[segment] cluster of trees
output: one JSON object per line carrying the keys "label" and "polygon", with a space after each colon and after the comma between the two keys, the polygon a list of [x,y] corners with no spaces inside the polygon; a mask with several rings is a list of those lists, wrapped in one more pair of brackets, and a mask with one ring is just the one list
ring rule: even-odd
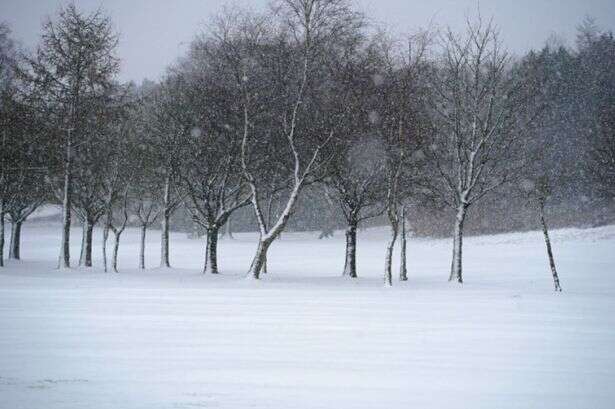
{"label": "cluster of trees", "polygon": [[[546,201],[573,167],[556,157],[548,142],[563,128],[576,139],[567,141],[587,153],[587,174],[600,192],[613,198],[613,90],[613,37],[586,24],[578,53],[549,47],[515,60],[501,44],[497,29],[491,22],[469,21],[465,32],[420,33],[399,42],[368,25],[346,0],[278,0],[267,13],[226,10],[192,41],[190,48],[158,83],[122,84],[117,79],[120,64],[116,55],[117,37],[105,13],[84,14],[71,4],[43,24],[40,44],[34,53],[17,55],[5,25],[0,30],[0,60],[2,143],[0,167],[0,237],[3,241],[5,214],[12,223],[10,257],[19,258],[19,226],[41,203],[61,203],[63,219],[59,268],[70,268],[70,218],[77,217],[83,227],[80,265],[92,266],[92,233],[95,225],[103,227],[103,261],[107,271],[107,243],[110,233],[115,237],[110,267],[117,272],[117,254],[122,233],[130,223],[141,227],[140,268],[145,268],[145,233],[156,221],[162,225],[161,266],[169,267],[169,234],[173,214],[182,209],[207,237],[203,272],[218,273],[217,242],[221,231],[233,214],[249,212],[260,236],[248,275],[256,280],[267,271],[267,251],[286,229],[299,208],[318,202],[340,216],[346,228],[346,253],[343,274],[357,278],[356,255],[357,228],[370,219],[388,220],[391,234],[385,250],[384,281],[392,286],[392,262],[395,245],[401,235],[401,280],[407,280],[405,262],[406,222],[417,208],[430,211],[451,210],[454,242],[450,279],[462,283],[462,242],[468,211],[485,197],[536,202],[551,255],[544,210]],[[574,131],[562,123],[570,96],[564,90],[577,84],[552,61],[585,61],[591,58],[604,59],[602,68],[581,64],[594,78],[579,104],[592,103]],[[321,210],[319,217],[330,231],[333,221]],[[552,262],[556,290],[561,288]]]}

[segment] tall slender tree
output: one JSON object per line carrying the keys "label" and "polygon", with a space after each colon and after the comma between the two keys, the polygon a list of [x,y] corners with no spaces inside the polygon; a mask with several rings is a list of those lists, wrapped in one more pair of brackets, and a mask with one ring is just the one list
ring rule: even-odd
{"label": "tall slender tree", "polygon": [[448,30],[441,39],[442,49],[429,81],[432,92],[427,101],[431,106],[433,130],[429,149],[425,150],[433,169],[432,192],[454,210],[452,263],[449,280],[463,283],[462,268],[462,242],[467,213],[470,206],[503,185],[516,179],[524,167],[523,142],[527,136],[528,125],[536,118],[531,111],[533,104],[528,103],[532,96],[532,91],[523,76],[513,75],[511,56],[502,46],[497,29],[491,22],[485,23],[479,18],[476,23],[468,22],[465,36],[459,36]]}
{"label": "tall slender tree", "polygon": [[95,117],[100,106],[100,100],[106,98],[107,92],[119,70],[119,62],[115,55],[117,40],[109,17],[100,10],[85,15],[72,3],[60,9],[55,20],[48,19],[43,24],[40,43],[34,55],[26,59],[26,68],[23,72],[23,77],[30,85],[35,95],[39,96],[40,110],[46,113],[46,120],[54,124],[59,136],[56,146],[62,151],[57,153],[63,157],[62,165],[53,179],[61,195],[63,221],[61,246],[58,266],[62,268],[70,268],[70,238],[71,210],[73,206],[73,179],[75,152],[88,138],[88,124]]}

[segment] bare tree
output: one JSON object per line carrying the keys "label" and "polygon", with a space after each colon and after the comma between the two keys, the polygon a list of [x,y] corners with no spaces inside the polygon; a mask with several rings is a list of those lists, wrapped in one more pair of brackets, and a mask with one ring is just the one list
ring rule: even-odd
{"label": "bare tree", "polygon": [[529,204],[536,208],[546,247],[549,264],[553,279],[555,292],[561,292],[562,290],[556,266],[547,224],[545,209],[552,190],[551,186],[553,182],[547,175],[542,175],[533,180],[526,179],[521,182],[521,187],[528,196]]}
{"label": "bare tree", "polygon": [[186,138],[190,136],[195,125],[190,113],[190,107],[182,93],[185,87],[184,80],[181,76],[171,72],[153,90],[145,95],[144,99],[145,107],[143,111],[144,119],[145,136],[150,146],[146,151],[154,165],[152,168],[159,182],[160,193],[154,196],[159,200],[161,208],[160,216],[161,220],[161,252],[160,267],[170,268],[170,249],[170,218],[183,202],[180,192],[177,186],[179,176],[178,169],[181,163]]}
{"label": "bare tree", "polygon": [[136,119],[134,110],[123,91],[117,97],[118,105],[109,119],[105,136],[106,150],[104,148],[106,169],[104,175],[102,196],[104,207],[103,241],[102,246],[103,263],[104,271],[108,272],[107,249],[107,243],[110,231],[114,233],[114,244],[112,258],[112,267],[114,272],[118,272],[117,267],[117,259],[121,235],[124,231],[129,220],[129,194],[135,179],[136,167],[142,162],[132,157],[138,153],[135,126]]}
{"label": "bare tree", "polygon": [[224,226],[233,212],[250,203],[250,193],[240,170],[240,137],[231,125],[234,121],[233,114],[229,108],[235,104],[235,93],[228,88],[235,84],[225,78],[226,71],[224,66],[218,66],[225,50],[221,43],[214,41],[203,35],[192,42],[190,54],[174,68],[173,73],[181,78],[181,93],[184,121],[192,125],[189,138],[185,140],[181,164],[178,168],[179,190],[177,197],[184,197],[184,205],[194,221],[205,230],[207,237],[206,251],[203,272],[218,274],[217,246],[220,227]]}
{"label": "bare tree", "polygon": [[384,281],[386,286],[392,286],[392,264],[394,248],[398,237],[401,218],[400,212],[406,202],[415,178],[414,173],[419,164],[418,153],[426,133],[426,120],[423,106],[420,102],[424,97],[425,89],[422,79],[425,68],[424,58],[429,38],[427,33],[422,32],[408,39],[408,53],[396,53],[390,42],[385,36],[380,39],[381,44],[380,48],[385,68],[381,74],[381,101],[374,113],[372,120],[378,124],[378,128],[386,150],[385,183],[386,192],[384,201],[385,211],[390,227],[390,237],[387,243],[385,254]]}
{"label": "bare tree", "polygon": [[362,222],[380,215],[384,212],[384,192],[386,153],[383,147],[384,141],[378,134],[378,123],[374,120],[375,106],[380,103],[381,77],[380,56],[376,49],[370,46],[362,36],[357,36],[342,44],[341,51],[332,53],[327,60],[329,72],[331,90],[325,107],[333,114],[342,109],[337,116],[343,119],[338,124],[338,133],[343,136],[335,139],[332,145],[337,152],[335,161],[330,165],[329,174],[325,179],[327,195],[338,205],[346,223],[346,248],[343,275],[352,278],[357,278],[356,258],[357,230]]}
{"label": "bare tree", "polygon": [[160,204],[152,195],[150,189],[157,186],[147,183],[147,177],[142,177],[136,180],[131,189],[130,193],[132,197],[130,201],[131,211],[137,218],[141,233],[140,236],[139,269],[145,269],[145,260],[146,238],[147,231],[158,219],[162,211]]}
{"label": "bare tree", "polygon": [[5,229],[5,220],[7,195],[10,193],[9,180],[13,165],[11,152],[12,146],[10,139],[9,130],[14,124],[15,116],[13,115],[15,106],[13,82],[15,59],[13,42],[10,36],[10,31],[7,25],[0,23],[0,118],[2,130],[0,145],[0,259],[0,267],[4,267]]}
{"label": "bare tree", "polygon": [[20,241],[22,224],[42,203],[46,195],[44,178],[46,173],[41,165],[46,146],[42,124],[34,110],[30,109],[24,87],[19,78],[21,67],[10,37],[10,32],[5,24],[0,24],[0,187],[0,267],[4,259],[4,240],[5,215],[11,220],[11,231],[9,251],[9,259],[20,259]]}
{"label": "bare tree", "polygon": [[7,202],[6,209],[11,225],[11,232],[9,250],[9,259],[21,260],[21,236],[22,226],[28,218],[33,213],[45,202],[47,193],[45,190],[46,186],[42,172],[35,168],[32,173],[23,175],[16,192]]}
{"label": "bare tree", "polygon": [[522,147],[528,125],[532,121],[531,104],[526,103],[531,97],[531,90],[526,87],[523,77],[514,75],[510,56],[502,47],[496,27],[490,22],[486,24],[479,18],[475,25],[469,21],[465,36],[459,37],[449,30],[442,36],[441,43],[442,51],[430,77],[431,94],[429,100],[433,118],[432,140],[425,152],[433,169],[434,176],[430,190],[456,212],[453,233],[453,253],[449,280],[463,283],[462,270],[462,245],[464,225],[469,207],[482,198],[518,176],[524,164]]}
{"label": "bare tree", "polygon": [[[283,210],[274,222],[268,225],[265,219],[263,205],[263,178],[255,166],[255,142],[253,122],[254,94],[247,65],[240,66],[243,72],[239,77],[242,81],[243,134],[241,147],[242,169],[252,193],[252,203],[259,228],[260,236],[256,252],[248,273],[249,277],[258,279],[266,259],[268,249],[285,228],[294,210],[301,191],[323,164],[322,150],[336,133],[331,118],[312,118],[305,106],[312,85],[314,64],[319,50],[335,37],[344,35],[356,23],[356,16],[344,0],[284,0],[276,3],[278,14],[283,22],[278,39],[278,51],[284,52],[286,58],[290,58],[291,64],[279,58],[267,61],[265,66],[269,70],[270,80],[277,81],[275,88],[281,89],[282,93],[269,115],[275,127],[267,139],[277,147],[283,146],[290,156],[289,171],[287,174],[288,194],[285,199]],[[320,130],[313,127],[319,123],[318,119],[322,120]],[[309,118],[311,122],[302,122]],[[258,138],[261,145],[262,139]]]}
{"label": "bare tree", "polygon": [[27,67],[23,70],[22,75],[39,99],[41,110],[47,113],[47,120],[54,123],[57,130],[63,135],[58,142],[63,154],[61,185],[63,216],[62,241],[58,266],[62,268],[70,268],[70,233],[73,181],[74,148],[79,146],[87,137],[85,130],[86,125],[99,107],[98,101],[105,93],[114,76],[118,73],[119,65],[115,53],[117,38],[113,31],[110,19],[100,10],[88,15],[82,14],[73,3],[59,10],[56,21],[46,20],[43,24],[43,31],[38,49],[32,58],[27,58]]}

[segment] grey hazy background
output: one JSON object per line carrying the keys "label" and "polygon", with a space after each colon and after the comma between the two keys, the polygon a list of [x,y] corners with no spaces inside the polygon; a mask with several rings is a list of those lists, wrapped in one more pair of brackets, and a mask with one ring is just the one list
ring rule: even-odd
{"label": "grey hazy background", "polygon": [[[266,7],[268,0],[174,0],[74,0],[79,8],[89,11],[102,7],[110,14],[121,36],[119,54],[122,59],[122,79],[140,81],[145,78],[156,79],[164,72],[165,67],[176,59],[185,49],[186,45],[209,17],[219,11],[225,4],[250,7],[257,10]],[[480,5],[481,15],[488,17],[493,16],[501,29],[503,38],[509,48],[516,53],[541,46],[554,33],[570,45],[574,45],[575,29],[585,15],[594,16],[600,28],[609,29],[615,28],[615,0],[481,0]],[[449,25],[455,29],[461,29],[466,15],[477,11],[479,2],[475,0],[355,0],[359,9],[363,11],[375,22],[390,29],[393,33],[406,33],[415,31],[418,27],[427,27],[432,20],[439,26]],[[9,23],[17,40],[25,47],[32,47],[37,43],[41,23],[45,16],[54,14],[65,1],[59,0],[0,0],[0,19]]]}

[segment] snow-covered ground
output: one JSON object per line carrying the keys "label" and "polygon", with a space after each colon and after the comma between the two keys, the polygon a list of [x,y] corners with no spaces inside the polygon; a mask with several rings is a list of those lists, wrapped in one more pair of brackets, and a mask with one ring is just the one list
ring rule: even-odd
{"label": "snow-covered ground", "polygon": [[[127,231],[120,252],[121,274],[103,274],[99,269],[59,271],[53,269],[58,251],[59,226],[24,226],[22,260],[0,270],[0,409],[110,408],[388,408],[615,408],[615,226],[588,230],[565,229],[552,233],[564,293],[554,294],[542,239],[538,232],[469,238],[464,243],[465,286],[447,284],[451,241],[419,239],[409,241],[409,281],[384,289],[381,278],[386,230],[376,229],[360,234],[358,263],[360,279],[353,281],[339,277],[343,264],[343,234],[323,241],[310,234],[287,234],[271,249],[269,274],[260,283],[243,279],[255,246],[254,235],[236,235],[236,241],[220,241],[221,276],[200,275],[204,242],[189,240],[182,234],[172,235],[172,270],[155,269],[159,259],[158,232],[152,232],[148,240],[149,271],[137,271],[138,231]],[[77,256],[80,230],[74,229],[73,252]],[[98,231],[95,255],[100,255]]]}

